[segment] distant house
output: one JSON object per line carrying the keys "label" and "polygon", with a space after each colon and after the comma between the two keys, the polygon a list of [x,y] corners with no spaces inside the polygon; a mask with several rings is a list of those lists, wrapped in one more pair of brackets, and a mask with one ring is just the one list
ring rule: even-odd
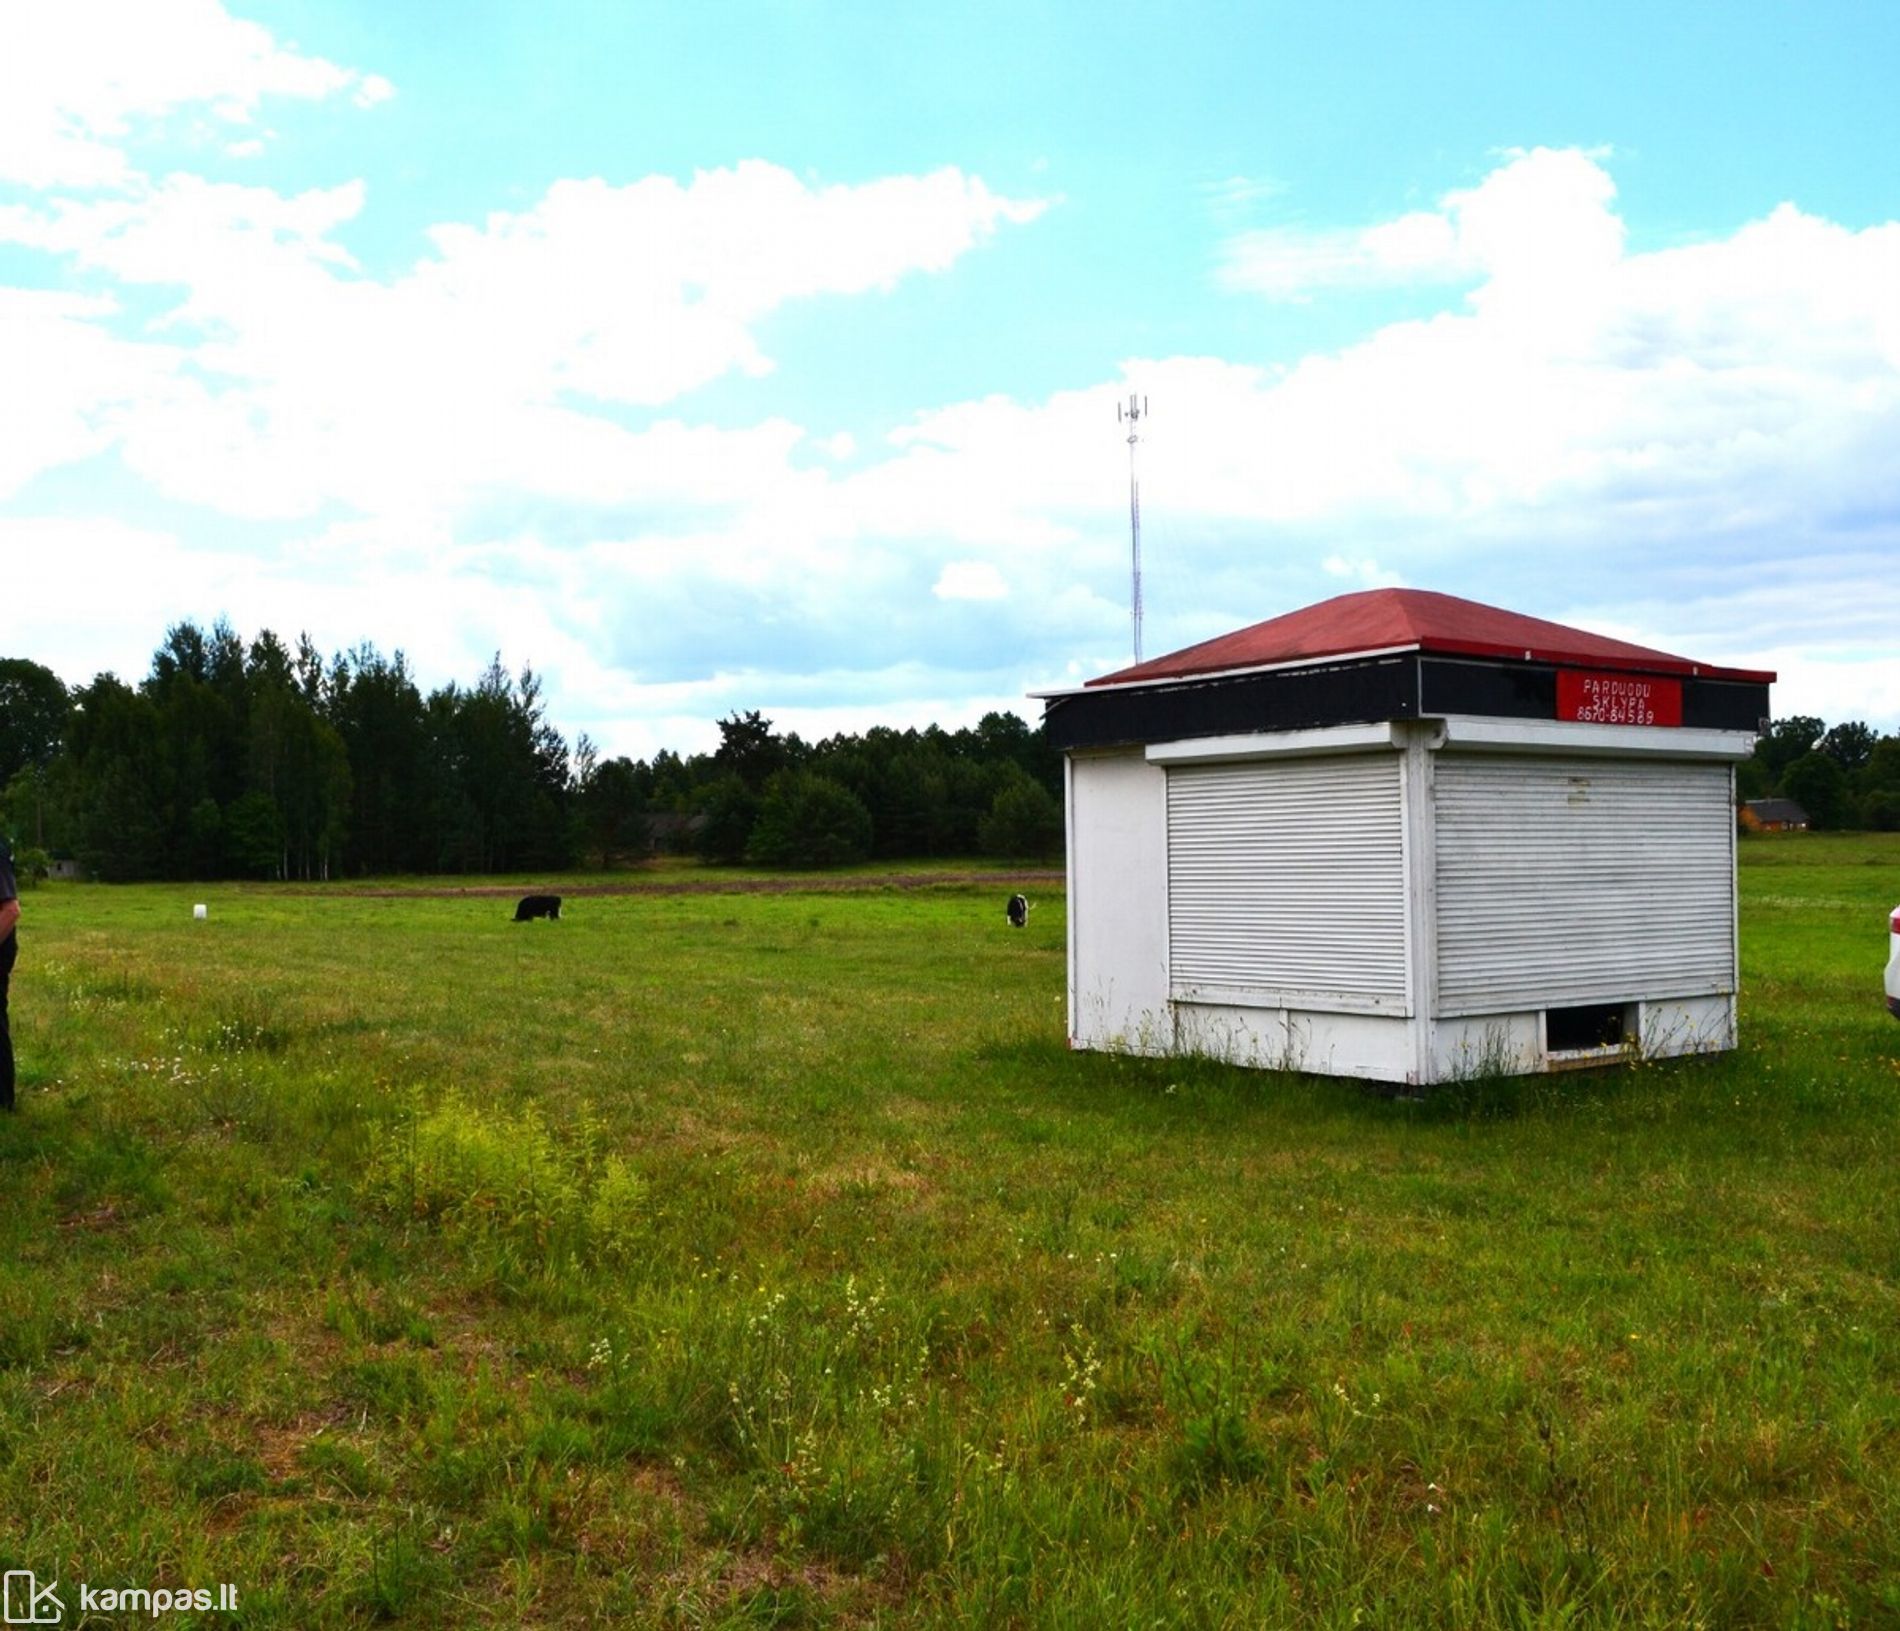
{"label": "distant house", "polygon": [[690,850],[697,835],[706,825],[706,817],[702,811],[687,815],[668,812],[653,812],[646,816],[649,854],[682,853]]}
{"label": "distant house", "polygon": [[54,880],[76,881],[82,879],[84,875],[82,867],[76,859],[68,855],[56,854],[50,859],[47,870],[47,876]]}
{"label": "distant house", "polygon": [[1806,831],[1809,826],[1809,816],[1803,807],[1793,800],[1784,798],[1765,798],[1746,802],[1741,807],[1738,818],[1741,826],[1748,831]]}

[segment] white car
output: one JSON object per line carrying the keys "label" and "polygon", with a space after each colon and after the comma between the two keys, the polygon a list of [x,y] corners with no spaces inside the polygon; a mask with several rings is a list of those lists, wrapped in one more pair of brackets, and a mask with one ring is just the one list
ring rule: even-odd
{"label": "white car", "polygon": [[1885,989],[1887,1005],[1896,1018],[1900,1018],[1900,907],[1896,907],[1890,917],[1890,956],[1885,975]]}

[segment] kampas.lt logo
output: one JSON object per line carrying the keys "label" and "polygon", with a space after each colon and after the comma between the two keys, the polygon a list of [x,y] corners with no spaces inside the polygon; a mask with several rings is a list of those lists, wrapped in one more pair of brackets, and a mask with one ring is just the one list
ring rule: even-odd
{"label": "kampas.lt logo", "polygon": [[3,1579],[4,1622],[9,1625],[57,1625],[63,1621],[64,1605],[56,1594],[57,1580],[43,1586],[39,1585],[33,1572],[28,1570],[5,1571]]}

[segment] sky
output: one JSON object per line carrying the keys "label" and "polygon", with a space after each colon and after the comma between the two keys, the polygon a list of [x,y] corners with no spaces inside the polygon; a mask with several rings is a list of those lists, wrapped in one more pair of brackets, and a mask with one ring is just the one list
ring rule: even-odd
{"label": "sky", "polygon": [[1900,729],[1900,106],[1900,6],[1860,3],[1071,4],[628,4],[621,0],[0,0],[0,647],[82,683],[105,669],[136,681],[174,621],[403,651],[424,687],[474,680],[491,656],[540,673],[552,722],[614,755],[714,746],[719,717],[752,708],[810,739],[876,725],[960,724],[1124,665],[1131,656],[1126,399],[1142,397],[1143,651],[1150,657],[1340,593],[1392,583],[1445,591],[1721,664],[1778,670],[1773,709]]}

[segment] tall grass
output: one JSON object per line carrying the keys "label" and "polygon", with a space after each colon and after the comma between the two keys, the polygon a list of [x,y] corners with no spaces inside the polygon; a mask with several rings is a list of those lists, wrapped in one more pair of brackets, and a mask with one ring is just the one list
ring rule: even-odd
{"label": "tall grass", "polygon": [[1331,1080],[1068,1053],[1062,1043],[1062,912],[1053,897],[1015,934],[995,888],[576,900],[560,924],[511,925],[506,902],[214,889],[202,924],[182,891],[49,886],[34,897],[14,992],[24,1110],[0,1134],[0,1565],[97,1585],[238,1583],[245,1625],[1868,1625],[1899,1616],[1896,1118],[1900,1033],[1879,1001],[1885,911],[1900,899],[1900,843],[1811,838],[1744,845],[1744,1044],[1737,1053],[1579,1076],[1469,1085],[1408,1105]]}

